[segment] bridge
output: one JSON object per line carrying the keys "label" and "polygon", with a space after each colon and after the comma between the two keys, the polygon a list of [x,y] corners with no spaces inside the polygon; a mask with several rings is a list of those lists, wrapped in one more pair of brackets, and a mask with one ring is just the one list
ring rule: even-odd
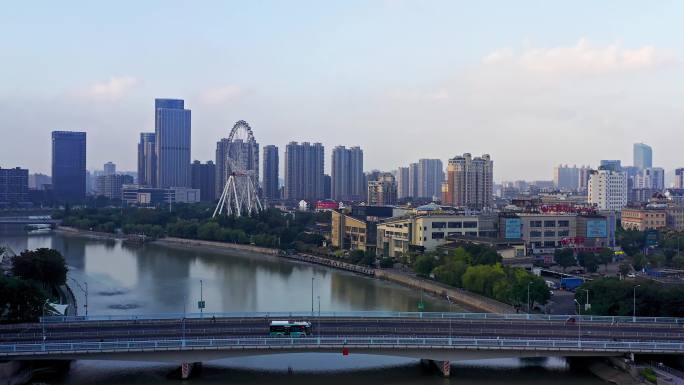
{"label": "bridge", "polygon": [[[684,355],[684,319],[670,318],[571,316],[520,314],[432,313],[360,312],[313,313],[309,312],[263,313],[168,314],[135,316],[47,317],[37,323],[0,326],[0,359],[11,360],[62,359],[130,360],[188,363],[232,357],[299,352],[323,352],[388,355],[431,360],[448,376],[450,361],[512,357],[561,356],[619,356],[627,354],[652,355]],[[306,320],[312,323],[312,334],[301,338],[269,337],[270,320]]]}
{"label": "bridge", "polygon": [[53,219],[49,216],[30,216],[28,217],[0,217],[0,224],[22,224],[26,225],[33,224],[47,224],[54,228],[58,225],[61,224],[61,220]]}

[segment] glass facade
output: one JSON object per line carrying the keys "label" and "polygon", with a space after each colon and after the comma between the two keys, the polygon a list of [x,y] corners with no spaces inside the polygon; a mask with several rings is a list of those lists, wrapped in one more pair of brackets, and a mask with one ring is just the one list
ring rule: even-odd
{"label": "glass facade", "polygon": [[155,141],[157,164],[156,170],[157,176],[156,185],[163,188],[174,187],[191,187],[191,111],[184,108],[184,101],[176,99],[155,99]]}
{"label": "glass facade", "polygon": [[58,202],[63,203],[71,202],[75,203],[84,201],[86,192],[86,132],[59,131],[52,131],[52,179],[55,198]]}

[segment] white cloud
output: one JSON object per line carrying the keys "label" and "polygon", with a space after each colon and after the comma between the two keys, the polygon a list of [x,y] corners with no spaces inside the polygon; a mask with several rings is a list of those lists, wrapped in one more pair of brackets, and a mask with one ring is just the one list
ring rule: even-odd
{"label": "white cloud", "polygon": [[548,48],[524,48],[520,53],[511,48],[505,48],[492,52],[483,59],[483,64],[487,65],[504,66],[512,65],[528,71],[554,73],[605,74],[605,73],[631,71],[659,67],[675,61],[672,52],[662,50],[650,45],[645,45],[635,49],[627,49],[616,43],[603,47],[595,47],[585,39],[581,39],[573,46],[559,46]]}
{"label": "white cloud", "polygon": [[204,104],[215,105],[224,103],[242,94],[242,90],[240,87],[233,85],[224,85],[204,90],[199,96],[199,100]]}
{"label": "white cloud", "polygon": [[138,80],[136,78],[129,76],[120,76],[116,77],[112,77],[106,81],[102,82],[97,82],[88,87],[85,93],[86,96],[108,100],[119,100],[129,92],[134,87],[139,84]]}

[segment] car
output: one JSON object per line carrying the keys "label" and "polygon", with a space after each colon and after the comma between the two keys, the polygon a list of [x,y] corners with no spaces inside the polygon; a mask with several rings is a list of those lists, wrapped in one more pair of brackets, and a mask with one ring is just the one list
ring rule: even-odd
{"label": "car", "polygon": [[628,276],[626,277],[631,278],[636,278],[636,274],[634,273],[630,273],[626,275]]}

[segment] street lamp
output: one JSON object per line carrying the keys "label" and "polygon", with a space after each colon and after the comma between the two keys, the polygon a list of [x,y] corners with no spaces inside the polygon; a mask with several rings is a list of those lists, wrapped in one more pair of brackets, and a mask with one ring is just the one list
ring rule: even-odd
{"label": "street lamp", "polygon": [[578,299],[574,299],[574,301],[577,305],[578,309],[578,316],[579,314],[578,321],[578,346],[581,347],[581,321],[582,317],[581,312],[581,304],[576,300]]}
{"label": "street lamp", "polygon": [[579,289],[585,291],[586,293],[585,311],[586,311],[590,308],[589,301],[589,290],[587,289]]}
{"label": "street lamp", "polygon": [[311,313],[313,317],[314,311],[314,282],[315,278],[316,277],[312,276],[311,281]]}
{"label": "street lamp", "polygon": [[530,290],[531,284],[534,282],[530,281],[527,286],[527,302],[528,314],[532,313],[531,312],[530,297]]}
{"label": "street lamp", "polygon": [[84,281],[84,284],[85,288],[81,286],[79,282],[75,279],[74,278],[70,278],[84,294],[85,298],[85,305],[84,303],[85,315],[87,318],[88,314],[88,285],[87,281]]}
{"label": "street lamp", "polygon": [[317,320],[318,326],[317,326],[319,338],[321,337],[320,323],[321,313],[321,309],[320,296],[321,295],[317,296],[318,304],[318,318]]}
{"label": "street lamp", "polygon": [[45,323],[46,323],[44,318],[46,317],[46,313],[45,309],[49,301],[49,299],[46,299],[42,307],[43,320],[42,318],[41,320],[42,328],[42,332],[43,348],[43,350],[45,346],[44,346],[46,339],[46,330]]}
{"label": "street lamp", "polygon": [[633,288],[633,322],[636,322],[636,288],[641,286],[639,285],[635,285]]}

